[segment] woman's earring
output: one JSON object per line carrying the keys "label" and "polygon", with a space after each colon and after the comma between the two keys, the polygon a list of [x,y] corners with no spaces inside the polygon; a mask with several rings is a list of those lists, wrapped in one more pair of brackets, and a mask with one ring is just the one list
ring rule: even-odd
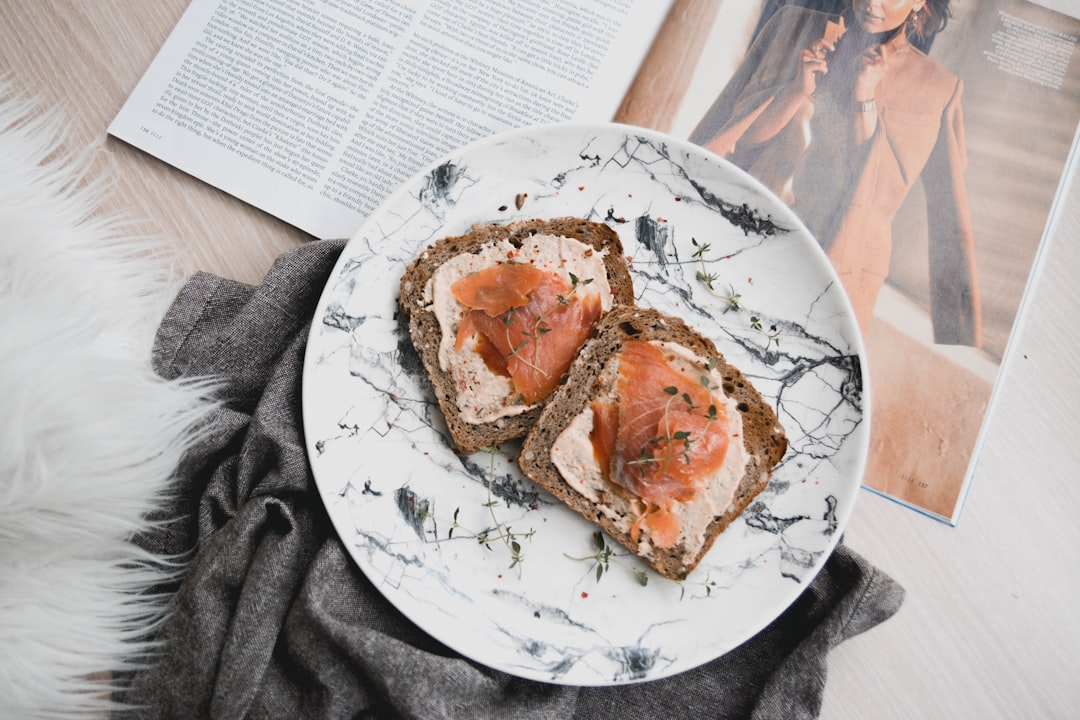
{"label": "woman's earring", "polygon": [[912,28],[919,37],[922,33],[922,25],[921,8],[914,8],[910,17],[910,21]]}

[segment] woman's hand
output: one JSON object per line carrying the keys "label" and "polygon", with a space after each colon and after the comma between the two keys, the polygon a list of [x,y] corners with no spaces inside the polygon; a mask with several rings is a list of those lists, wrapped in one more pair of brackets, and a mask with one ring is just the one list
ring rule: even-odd
{"label": "woman's hand", "polygon": [[801,52],[800,63],[800,71],[795,80],[794,94],[803,97],[809,97],[815,92],[819,74],[822,76],[828,73],[827,54],[835,50],[835,46],[823,38]]}
{"label": "woman's hand", "polygon": [[[858,59],[858,71],[853,90],[852,106],[870,101],[876,101],[878,87],[885,76],[887,69],[888,50],[883,44],[868,48]],[[873,136],[878,126],[878,109],[873,102],[868,108],[858,108],[854,124],[854,139],[856,144],[862,144]]]}
{"label": "woman's hand", "polygon": [[704,147],[726,158],[734,153],[737,145],[754,146],[771,140],[791,122],[794,117],[807,106],[810,97],[815,92],[819,75],[825,75],[828,71],[827,56],[835,50],[835,43],[823,37],[810,46],[801,51],[799,68],[794,78],[778,93],[739,121],[728,126],[707,143]]}
{"label": "woman's hand", "polygon": [[878,86],[887,72],[888,49],[883,45],[876,45],[867,49],[858,59],[858,71],[854,87],[854,100],[860,102],[875,99]]}

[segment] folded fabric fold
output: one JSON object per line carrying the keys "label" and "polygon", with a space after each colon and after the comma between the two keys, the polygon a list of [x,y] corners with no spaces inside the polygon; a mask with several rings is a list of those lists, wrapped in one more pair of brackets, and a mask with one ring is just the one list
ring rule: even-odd
{"label": "folded fabric fold", "polygon": [[221,406],[211,417],[204,441],[187,458],[181,475],[183,486],[172,512],[176,520],[163,531],[141,538],[148,550],[193,557],[174,591],[174,610],[161,629],[162,651],[153,664],[132,676],[126,700],[139,706],[139,717],[500,718],[702,717],[809,718],[819,715],[830,648],[892,616],[903,601],[903,588],[842,543],[798,600],[762,632],[722,658],[674,677],[643,684],[594,689],[548,685],[510,676],[475,664],[433,640],[389,604],[352,561],[330,523],[308,466],[300,421],[304,349],[314,309],[344,242],[316,241],[281,256],[259,287],[251,287],[201,273],[190,278],[160,325],[154,350],[155,369],[164,377],[212,377],[221,383]]}

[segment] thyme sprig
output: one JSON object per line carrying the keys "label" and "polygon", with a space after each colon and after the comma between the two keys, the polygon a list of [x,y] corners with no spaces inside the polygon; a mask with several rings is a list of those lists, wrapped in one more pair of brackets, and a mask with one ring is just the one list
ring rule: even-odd
{"label": "thyme sprig", "polygon": [[[527,366],[547,377],[548,373],[537,365],[541,337],[553,329],[545,323],[550,310],[538,314],[530,331],[525,331],[521,334],[527,339],[522,341],[512,348],[506,359],[516,357]],[[567,295],[557,294],[558,306],[569,307],[569,298],[576,293],[579,287],[587,286],[593,282],[592,278],[582,280],[573,273],[569,273],[571,284],[571,290]],[[514,320],[514,308],[510,308],[505,314],[503,318],[505,329],[507,345],[511,345],[510,328]],[[528,345],[531,340],[533,345],[532,360],[527,359],[519,352]]]}
{"label": "thyme sprig", "polygon": [[[710,596],[714,587],[717,587],[717,583],[710,578],[707,573],[706,576],[703,580],[694,582],[690,584],[704,589],[706,598]],[[680,601],[685,598],[688,583],[686,580],[676,581],[680,587]]]}
{"label": "thyme sprig", "polygon": [[[741,310],[741,294],[735,291],[734,286],[729,283],[727,295],[716,289],[716,284],[719,279],[718,273],[708,273],[705,261],[705,255],[712,247],[707,243],[700,243],[693,237],[691,242],[695,248],[692,257],[699,261],[701,268],[696,274],[697,280],[701,282],[709,293],[727,303],[723,311],[724,315],[731,310]],[[773,343],[779,345],[781,332],[775,325],[770,325],[769,329],[765,330],[761,318],[754,314],[750,315],[750,327],[755,330],[765,335],[766,341],[765,351],[769,350]]]}
{"label": "thyme sprig", "polygon": [[766,339],[766,345],[765,350],[767,351],[774,342],[779,346],[781,333],[775,324],[770,325],[769,329],[765,331],[761,319],[756,315],[752,315],[750,319],[751,328],[765,335]]}
{"label": "thyme sprig", "polygon": [[600,531],[596,531],[592,534],[594,554],[578,557],[563,553],[566,558],[576,561],[593,561],[595,569],[595,578],[598,583],[605,573],[609,573],[613,563],[619,565],[633,573],[641,586],[647,586],[649,577],[646,571],[634,567],[618,559],[623,556],[618,554],[606,542],[603,535]]}
{"label": "thyme sprig", "polygon": [[[490,460],[487,484],[487,497],[483,505],[487,509],[493,525],[480,531],[471,530],[459,522],[460,507],[456,508],[450,520],[442,522],[449,525],[447,540],[453,539],[456,531],[468,538],[474,539],[488,550],[494,550],[493,544],[500,541],[508,552],[511,560],[510,569],[517,568],[519,579],[522,575],[522,565],[525,558],[521,541],[532,538],[535,533],[534,528],[524,532],[514,531],[510,525],[504,525],[497,517],[494,511],[497,502],[492,495],[495,456],[500,452],[499,447],[485,446],[480,449],[489,454]],[[425,519],[431,519],[437,523],[438,519],[430,509],[424,509],[420,512]]]}
{"label": "thyme sprig", "polygon": [[[627,462],[628,466],[642,466],[641,471],[644,477],[645,467],[652,467],[662,462],[664,468],[671,461],[681,457],[688,466],[691,462],[690,449],[694,439],[689,431],[681,430],[672,430],[670,416],[671,405],[680,396],[679,389],[675,386],[668,386],[662,390],[669,396],[665,404],[663,416],[664,433],[647,441],[642,447],[638,458]],[[653,453],[653,448],[666,446],[667,454],[657,458]],[[690,411],[695,407],[688,393],[682,393],[681,397],[686,403]]]}
{"label": "thyme sprig", "polygon": [[[644,477],[646,467],[651,467],[661,464],[665,469],[671,461],[681,458],[688,466],[691,462],[691,448],[696,439],[689,431],[672,429],[671,418],[671,404],[681,398],[686,404],[688,412],[701,409],[692,399],[688,392],[680,392],[677,386],[667,386],[662,391],[669,396],[665,404],[662,422],[663,426],[663,434],[651,439],[642,447],[638,458],[627,462],[627,466],[641,466],[641,472]],[[708,421],[718,420],[718,411],[715,404],[710,404],[703,414]],[[700,385],[710,392],[716,389],[711,383],[708,374],[702,374],[699,379]],[[709,372],[717,366],[717,358],[711,358],[706,367]],[[653,448],[666,448],[666,454],[660,457],[653,454]]]}
{"label": "thyme sprig", "polygon": [[[622,557],[633,557],[628,553],[618,554],[611,545],[607,544],[603,535],[599,530],[592,533],[594,551],[591,555],[573,556],[564,552],[564,556],[573,561],[594,563],[593,567],[596,582],[600,582],[605,575],[610,574],[613,565],[620,566],[633,574],[641,586],[647,586],[649,581],[649,573],[622,561]],[[692,590],[698,588],[704,591],[704,597],[711,597],[713,589],[719,587],[718,583],[707,574],[704,579],[692,581],[685,580],[675,580],[669,581],[678,585],[680,589],[679,601],[683,601],[686,597],[688,588]]]}
{"label": "thyme sprig", "polygon": [[691,241],[696,249],[691,256],[699,261],[701,269],[697,271],[696,277],[705,287],[709,293],[727,303],[723,313],[740,309],[741,294],[735,291],[734,286],[729,283],[727,295],[715,288],[719,278],[718,274],[708,272],[705,263],[705,255],[712,247],[707,243],[700,243],[693,237]]}

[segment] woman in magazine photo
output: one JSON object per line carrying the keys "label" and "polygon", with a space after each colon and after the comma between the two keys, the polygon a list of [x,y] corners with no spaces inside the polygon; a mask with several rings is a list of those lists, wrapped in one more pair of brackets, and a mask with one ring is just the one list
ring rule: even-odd
{"label": "woman in magazine photo", "polygon": [[912,188],[920,181],[926,194],[931,316],[936,344],[981,345],[981,318],[974,246],[964,173],[967,160],[962,105],[963,82],[919,50],[944,28],[950,16],[949,0],[852,0],[838,15],[795,6],[783,6],[768,18],[748,50],[747,56],[692,134],[690,139],[750,172],[792,207],[824,247],[850,297],[864,334],[870,324],[876,299],[889,273],[892,245],[892,221]]}

